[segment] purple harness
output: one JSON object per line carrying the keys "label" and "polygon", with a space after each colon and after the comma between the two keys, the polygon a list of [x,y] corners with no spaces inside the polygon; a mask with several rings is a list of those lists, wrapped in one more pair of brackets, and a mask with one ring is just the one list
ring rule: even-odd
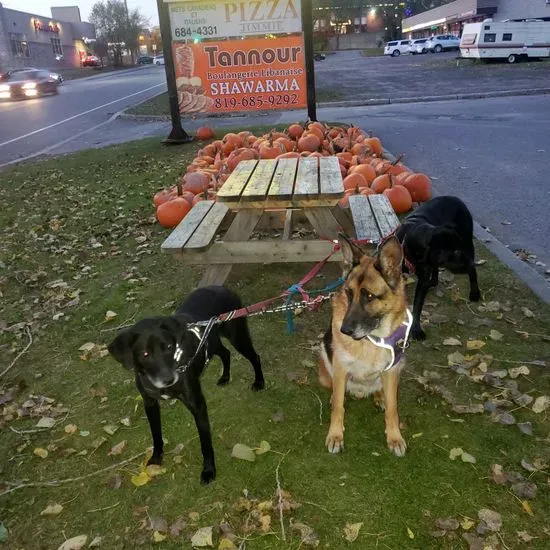
{"label": "purple harness", "polygon": [[380,338],[371,336],[367,336],[370,342],[377,346],[388,350],[391,352],[392,356],[391,362],[384,368],[382,372],[385,372],[393,368],[401,359],[408,344],[409,335],[412,324],[412,315],[409,309],[407,309],[407,320],[400,324],[394,333],[385,338]]}

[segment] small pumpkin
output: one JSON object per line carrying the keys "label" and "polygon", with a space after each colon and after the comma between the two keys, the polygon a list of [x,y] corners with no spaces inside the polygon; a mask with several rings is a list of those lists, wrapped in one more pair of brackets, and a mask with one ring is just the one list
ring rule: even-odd
{"label": "small pumpkin", "polygon": [[303,152],[305,151],[314,152],[318,150],[321,144],[321,140],[316,135],[308,133],[303,135],[298,141],[298,147],[299,151]]}
{"label": "small pumpkin", "polygon": [[288,127],[287,132],[290,138],[297,140],[301,137],[304,132],[304,129],[300,124],[296,123],[292,124]]}
{"label": "small pumpkin", "polygon": [[343,182],[344,190],[355,190],[361,187],[368,187],[367,181],[365,179],[362,174],[354,172],[346,176]]}
{"label": "small pumpkin", "polygon": [[364,143],[370,147],[374,154],[379,155],[383,154],[383,147],[381,141],[377,138],[375,137],[365,138]]}
{"label": "small pumpkin", "polygon": [[197,194],[207,189],[211,180],[210,176],[200,171],[195,172],[187,173],[184,177],[185,184],[183,186],[183,190],[192,192],[193,194]]}
{"label": "small pumpkin", "polygon": [[384,174],[376,177],[372,182],[371,187],[375,193],[380,194],[391,187],[392,187],[392,179],[393,177],[389,174]]}
{"label": "small pumpkin", "polygon": [[262,144],[259,149],[259,159],[273,159],[277,158],[281,154],[287,152],[283,144],[275,142],[271,143],[269,141]]}
{"label": "small pumpkin", "polygon": [[166,228],[172,228],[178,225],[181,221],[191,209],[192,205],[188,201],[181,197],[176,197],[176,198],[160,205],[157,209],[156,213],[159,223]]}
{"label": "small pumpkin", "polygon": [[174,194],[172,190],[166,190],[166,189],[158,192],[154,195],[153,200],[155,207],[157,207],[166,202],[173,199],[174,198]]}
{"label": "small pumpkin", "polygon": [[400,185],[393,185],[391,188],[384,190],[383,194],[387,197],[396,213],[399,214],[407,212],[412,209],[412,199],[411,195],[408,190],[404,187]]}
{"label": "small pumpkin", "polygon": [[377,176],[376,172],[372,166],[365,164],[360,164],[355,166],[350,169],[350,172],[354,173],[358,173],[362,175],[365,179],[368,185],[372,183]]}
{"label": "small pumpkin", "polygon": [[202,126],[204,127],[199,127],[196,132],[196,138],[200,141],[204,141],[212,139],[216,138],[215,137],[215,133],[213,129],[207,126]]}

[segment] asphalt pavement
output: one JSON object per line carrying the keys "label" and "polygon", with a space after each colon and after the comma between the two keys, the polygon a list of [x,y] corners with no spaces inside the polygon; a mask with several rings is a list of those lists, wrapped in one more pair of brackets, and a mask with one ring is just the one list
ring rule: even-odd
{"label": "asphalt pavement", "polygon": [[0,102],[0,166],[47,150],[69,140],[78,141],[84,133],[93,132],[108,121],[114,114],[144,99],[154,96],[166,89],[164,67],[153,66],[120,73],[111,73],[67,81],[59,89],[59,95],[14,102]]}

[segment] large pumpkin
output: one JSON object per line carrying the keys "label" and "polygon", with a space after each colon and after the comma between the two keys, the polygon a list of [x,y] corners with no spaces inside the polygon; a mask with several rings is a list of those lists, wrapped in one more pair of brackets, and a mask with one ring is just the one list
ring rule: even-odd
{"label": "large pumpkin", "polygon": [[382,174],[384,175],[377,176],[372,183],[371,188],[376,192],[374,193],[380,194],[391,187],[392,187],[392,182],[393,176],[386,174]]}
{"label": "large pumpkin", "polygon": [[211,180],[210,176],[200,171],[188,173],[184,176],[185,183],[182,188],[186,191],[189,191],[195,194],[205,191],[208,187]]}
{"label": "large pumpkin", "polygon": [[412,207],[412,198],[408,190],[404,187],[400,185],[395,185],[390,188],[385,190],[384,190],[383,194],[388,198],[394,210],[398,214],[408,212]]}
{"label": "large pumpkin", "polygon": [[350,173],[358,173],[362,175],[366,181],[369,186],[377,176],[375,171],[373,167],[369,165],[365,164],[360,164],[355,166],[350,169]]}
{"label": "large pumpkin", "polygon": [[368,184],[364,177],[359,173],[353,173],[348,175],[347,175],[343,181],[343,185],[345,190],[355,190],[361,187],[368,187]]}
{"label": "large pumpkin", "polygon": [[196,138],[201,141],[209,140],[215,138],[215,134],[213,129],[209,127],[205,126],[201,127],[199,127],[196,132]]}
{"label": "large pumpkin", "polygon": [[432,198],[432,186],[430,178],[426,175],[421,173],[413,173],[404,179],[402,184],[409,191],[414,202],[425,202]]}
{"label": "large pumpkin", "polygon": [[156,213],[159,223],[166,228],[172,228],[178,225],[191,208],[191,204],[183,198],[178,197],[174,199],[164,203],[159,206]]}

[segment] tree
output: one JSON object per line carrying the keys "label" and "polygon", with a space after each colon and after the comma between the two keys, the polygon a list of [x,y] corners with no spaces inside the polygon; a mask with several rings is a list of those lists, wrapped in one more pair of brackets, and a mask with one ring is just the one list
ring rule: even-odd
{"label": "tree", "polygon": [[93,45],[93,50],[95,55],[100,59],[102,68],[104,65],[104,60],[108,55],[108,45],[107,41],[103,36],[99,36]]}
{"label": "tree", "polygon": [[122,64],[122,59],[123,49],[125,48],[131,52],[133,63],[138,44],[138,36],[147,25],[147,22],[137,8],[129,11],[124,1],[120,0],[110,0],[102,1],[100,0],[94,4],[91,11],[90,20],[95,26],[98,33],[108,42],[114,58],[115,65]]}

